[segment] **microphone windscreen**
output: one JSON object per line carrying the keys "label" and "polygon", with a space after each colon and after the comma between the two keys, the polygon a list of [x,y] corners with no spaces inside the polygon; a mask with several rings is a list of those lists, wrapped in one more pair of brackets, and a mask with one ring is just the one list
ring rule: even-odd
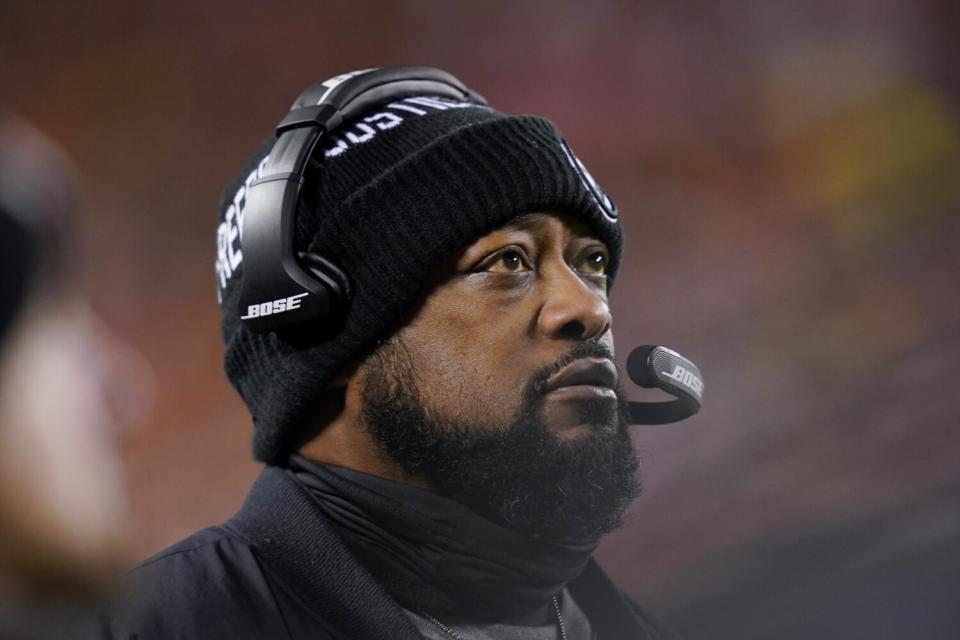
{"label": "microphone windscreen", "polygon": [[647,388],[653,388],[658,386],[649,365],[649,356],[656,346],[652,345],[643,345],[632,350],[629,355],[627,361],[627,372],[631,380],[639,386]]}

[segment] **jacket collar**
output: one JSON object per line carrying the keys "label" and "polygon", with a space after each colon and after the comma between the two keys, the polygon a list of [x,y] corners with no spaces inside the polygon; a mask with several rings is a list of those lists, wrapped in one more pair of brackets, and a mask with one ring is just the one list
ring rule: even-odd
{"label": "jacket collar", "polygon": [[[277,467],[266,467],[253,485],[241,509],[227,524],[245,538],[256,550],[263,562],[300,596],[301,602],[322,620],[334,627],[341,636],[370,640],[422,640],[421,636],[406,614],[347,549],[312,498],[290,475],[290,471]],[[591,558],[582,574],[567,585],[570,592],[589,620],[597,637],[604,639],[659,637],[639,616],[635,606],[612,584],[597,563]]]}
{"label": "jacket collar", "polygon": [[421,636],[404,612],[347,550],[312,499],[289,475],[285,469],[267,466],[254,483],[241,509],[228,523],[249,541],[266,564],[285,579],[286,583],[299,595],[303,603],[342,634],[349,637],[376,639],[421,640]]}

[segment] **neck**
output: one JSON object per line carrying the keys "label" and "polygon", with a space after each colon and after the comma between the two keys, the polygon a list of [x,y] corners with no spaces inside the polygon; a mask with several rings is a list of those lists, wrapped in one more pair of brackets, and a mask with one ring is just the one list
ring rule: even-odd
{"label": "neck", "polygon": [[360,392],[356,384],[349,383],[345,386],[327,390],[322,401],[318,403],[318,409],[309,419],[311,439],[299,448],[299,453],[307,459],[350,469],[385,479],[412,485],[430,491],[429,482],[420,474],[410,473],[394,460],[375,442],[362,422],[360,409],[361,405]]}
{"label": "neck", "polygon": [[426,490],[430,490],[429,484],[422,475],[409,473],[387,455],[369,438],[360,438],[361,444],[357,444],[358,439],[354,432],[363,431],[362,427],[347,428],[332,426],[299,450],[300,455],[315,462],[334,465],[381,478],[414,486]]}
{"label": "neck", "polygon": [[355,555],[402,606],[454,621],[460,619],[504,620],[515,616],[542,618],[553,597],[581,572],[596,545],[566,545],[553,543],[514,532],[486,519],[454,501],[403,483],[399,484],[346,469],[340,469],[295,456],[289,461],[295,478],[308,489]]}

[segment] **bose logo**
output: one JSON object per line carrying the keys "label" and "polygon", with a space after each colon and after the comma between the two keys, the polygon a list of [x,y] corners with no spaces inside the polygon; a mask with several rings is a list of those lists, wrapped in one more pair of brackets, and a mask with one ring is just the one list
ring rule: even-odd
{"label": "bose logo", "polygon": [[701,380],[695,375],[680,365],[675,365],[674,371],[670,374],[663,372],[663,376],[670,378],[691,389],[698,397],[702,396],[703,384]]}
{"label": "bose logo", "polygon": [[247,315],[242,316],[243,320],[260,317],[263,317],[286,312],[300,308],[301,299],[309,294],[307,293],[302,293],[288,297],[253,305],[248,306]]}

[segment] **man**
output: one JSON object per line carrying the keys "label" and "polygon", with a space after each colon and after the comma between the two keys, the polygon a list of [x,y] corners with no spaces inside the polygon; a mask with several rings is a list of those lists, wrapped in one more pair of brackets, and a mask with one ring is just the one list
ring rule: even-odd
{"label": "man", "polygon": [[140,359],[117,341],[92,312],[78,285],[74,214],[77,207],[71,168],[58,149],[44,136],[17,118],[0,116],[0,512],[0,638],[81,637],[84,631],[76,616],[100,596],[123,562],[127,505],[118,445],[142,406],[144,374]]}
{"label": "man", "polygon": [[[201,532],[146,561],[131,576],[141,587],[112,619],[114,634],[124,638],[530,638],[665,638],[673,635],[616,589],[590,556],[603,534],[615,528],[637,491],[637,462],[627,433],[623,395],[614,364],[608,293],[620,261],[621,233],[617,212],[548,120],[502,115],[471,94],[459,99],[426,91],[376,100],[322,139],[305,172],[292,236],[303,269],[326,273],[349,300],[339,318],[262,329],[254,324],[299,308],[303,294],[265,294],[241,305],[243,283],[256,281],[266,249],[253,245],[265,226],[257,189],[272,181],[300,181],[270,169],[290,152],[290,136],[265,143],[226,191],[221,205],[217,268],[228,376],[249,406],[255,424],[254,455],[267,465],[236,517]],[[322,82],[323,95],[368,70]],[[315,118],[317,100],[301,97],[298,103]]]}

